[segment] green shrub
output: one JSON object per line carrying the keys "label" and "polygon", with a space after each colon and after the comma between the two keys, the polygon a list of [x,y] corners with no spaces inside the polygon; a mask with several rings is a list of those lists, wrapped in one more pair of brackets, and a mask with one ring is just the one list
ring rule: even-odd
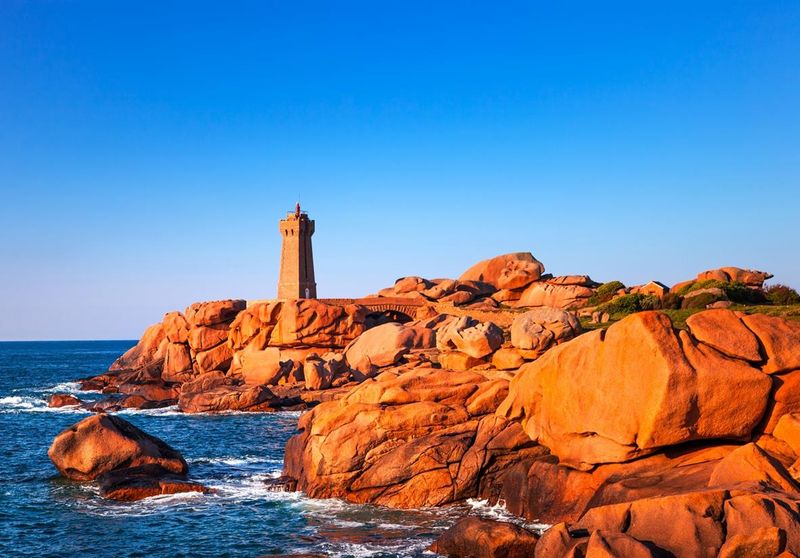
{"label": "green shrub", "polygon": [[721,299],[719,295],[712,293],[702,293],[692,297],[684,298],[681,307],[684,309],[691,309],[704,308],[708,305]]}
{"label": "green shrub", "polygon": [[717,288],[722,290],[725,294],[727,298],[733,302],[741,304],[762,304],[766,302],[766,298],[761,290],[752,288],[740,282],[727,282],[714,279],[707,279],[709,280],[698,281],[680,288],[677,294],[684,296],[692,292],[703,289]]}
{"label": "green shrub", "polygon": [[587,302],[591,306],[595,306],[610,301],[620,289],[624,289],[625,285],[619,281],[610,281],[599,286],[592,296],[590,296]]}
{"label": "green shrub", "polygon": [[769,285],[765,290],[765,295],[768,301],[776,305],[795,305],[800,304],[800,294],[794,289],[782,284]]}
{"label": "green shrub", "polygon": [[724,290],[729,300],[741,304],[763,304],[767,302],[766,298],[763,291],[759,289],[749,287],[743,283],[737,282],[726,283]]}
{"label": "green shrub", "polygon": [[681,307],[682,297],[675,293],[669,292],[661,299],[660,304],[661,309],[680,309]]}
{"label": "green shrub", "polygon": [[599,309],[601,311],[617,317],[626,315],[641,311],[658,309],[661,304],[657,296],[637,293],[635,294],[629,294],[620,296],[602,305]]}
{"label": "green shrub", "polygon": [[693,283],[685,285],[676,293],[680,295],[684,296],[692,292],[703,289],[712,288],[719,288],[724,290],[728,284],[727,282],[721,281],[714,279],[709,279],[701,281],[697,281]]}

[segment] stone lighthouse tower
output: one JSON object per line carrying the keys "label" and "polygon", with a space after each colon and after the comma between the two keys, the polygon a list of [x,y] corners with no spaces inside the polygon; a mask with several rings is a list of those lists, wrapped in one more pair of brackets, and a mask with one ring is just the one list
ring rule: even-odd
{"label": "stone lighthouse tower", "polygon": [[282,247],[278,295],[278,299],[317,298],[311,238],[315,229],[315,222],[309,219],[307,213],[301,212],[299,202],[294,212],[288,213],[286,218],[280,221],[279,227],[282,237]]}

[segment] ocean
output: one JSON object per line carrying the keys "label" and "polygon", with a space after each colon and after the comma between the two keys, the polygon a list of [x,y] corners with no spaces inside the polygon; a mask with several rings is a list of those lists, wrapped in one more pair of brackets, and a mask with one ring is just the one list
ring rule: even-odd
{"label": "ocean", "polygon": [[[366,557],[433,556],[425,550],[438,534],[466,512],[464,508],[404,511],[365,505],[353,505],[337,500],[314,500],[297,493],[268,492],[263,481],[281,472],[285,443],[294,432],[300,412],[185,415],[173,409],[123,411],[120,415],[145,431],[161,438],[181,452],[190,465],[190,477],[217,490],[209,496],[195,493],[149,498],[132,504],[102,500],[95,485],[61,479],[47,456],[47,450],[57,433],[90,414],[83,411],[47,408],[45,399],[54,392],[78,392],[74,379],[103,372],[114,359],[136,342],[132,341],[82,341],[74,342],[0,342],[0,556],[167,557],[253,557],[276,553],[317,553],[337,557]],[[81,392],[80,398],[97,398],[101,395]]]}

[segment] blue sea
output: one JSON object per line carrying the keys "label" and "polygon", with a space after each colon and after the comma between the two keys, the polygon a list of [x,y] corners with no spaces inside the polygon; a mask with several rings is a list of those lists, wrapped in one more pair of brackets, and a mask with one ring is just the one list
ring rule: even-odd
{"label": "blue sea", "polygon": [[[405,511],[349,504],[336,500],[314,500],[297,493],[279,493],[267,491],[263,480],[280,475],[286,440],[294,433],[299,412],[210,415],[184,415],[172,409],[122,411],[121,416],[147,432],[160,437],[182,453],[190,465],[190,477],[218,490],[212,495],[197,494],[160,496],[133,503],[112,502],[100,498],[96,485],[61,479],[46,454],[56,434],[89,414],[82,411],[47,408],[45,399],[54,392],[78,392],[74,379],[103,372],[116,357],[133,345],[134,341],[85,341],[77,342],[0,342],[0,556],[167,557],[255,557],[267,554],[311,552],[341,557],[433,556],[424,549],[465,510],[461,509]],[[100,394],[81,393],[82,398],[100,398]]]}

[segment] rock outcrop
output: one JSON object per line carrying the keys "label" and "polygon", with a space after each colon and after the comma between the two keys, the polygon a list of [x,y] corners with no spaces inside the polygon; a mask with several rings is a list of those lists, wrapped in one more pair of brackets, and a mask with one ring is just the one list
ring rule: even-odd
{"label": "rock outcrop", "polygon": [[765,281],[773,277],[773,275],[766,272],[740,268],[736,267],[724,267],[713,270],[698,273],[696,281],[715,280],[726,282],[739,282],[752,287],[758,288],[762,288]]}
{"label": "rock outcrop", "polygon": [[458,372],[421,367],[410,370],[390,369],[356,387],[340,400],[321,404],[301,417],[298,427],[301,432],[287,444],[285,475],[296,480],[298,489],[315,498],[339,497],[356,502],[370,502],[398,507],[416,507],[442,505],[476,495],[479,483],[487,481],[486,471],[511,456],[522,456],[533,443],[523,432],[520,424],[494,415],[493,411],[506,394],[509,374],[497,372]]}
{"label": "rock outcrop", "polygon": [[[512,382],[508,399],[497,409],[500,416],[521,421],[530,437],[548,447],[561,461],[579,467],[629,460],[667,446],[703,439],[748,439],[764,413],[773,381],[755,363],[729,357],[685,331],[675,331],[667,316],[656,312],[644,312],[632,315],[603,331],[591,332],[551,350],[538,360],[523,367]],[[708,322],[718,321],[721,327],[736,317],[726,310],[714,310],[702,318],[705,334]],[[767,318],[776,329],[782,327],[780,319]],[[620,412],[619,401],[624,401],[625,412]],[[768,359],[763,369],[772,367]],[[729,329],[729,335],[735,335],[737,330]]]}
{"label": "rock outcrop", "polygon": [[282,403],[266,385],[248,385],[219,371],[213,371],[201,375],[182,385],[178,402],[178,407],[185,413],[209,413],[229,411],[275,411]]}
{"label": "rock outcrop", "polygon": [[263,349],[269,346],[288,348],[294,347],[333,348],[342,348],[365,331],[364,321],[367,312],[364,308],[355,305],[345,306],[337,306],[310,299],[296,299],[298,300],[275,301],[256,304],[239,314],[231,325],[230,344],[233,351],[243,350],[247,347]]}
{"label": "rock outcrop", "polygon": [[[287,445],[285,474],[309,495],[401,507],[440,505],[475,497],[503,503],[510,512],[527,519],[558,523],[539,540],[523,533],[508,536],[535,545],[535,556],[657,556],[669,551],[677,556],[711,555],[733,556],[763,548],[789,552],[800,539],[798,472],[800,433],[800,368],[794,368],[797,344],[790,348],[797,325],[778,318],[745,316],[724,309],[695,314],[685,331],[675,330],[666,315],[652,311],[635,314],[602,331],[591,332],[553,347],[515,374],[489,370],[456,370],[394,367],[353,389],[341,400],[322,404],[300,418],[299,432]],[[455,556],[479,552],[474,543],[493,528],[512,533],[507,527],[463,524],[441,538],[435,549]],[[746,509],[756,528],[745,529],[736,509]]]}

